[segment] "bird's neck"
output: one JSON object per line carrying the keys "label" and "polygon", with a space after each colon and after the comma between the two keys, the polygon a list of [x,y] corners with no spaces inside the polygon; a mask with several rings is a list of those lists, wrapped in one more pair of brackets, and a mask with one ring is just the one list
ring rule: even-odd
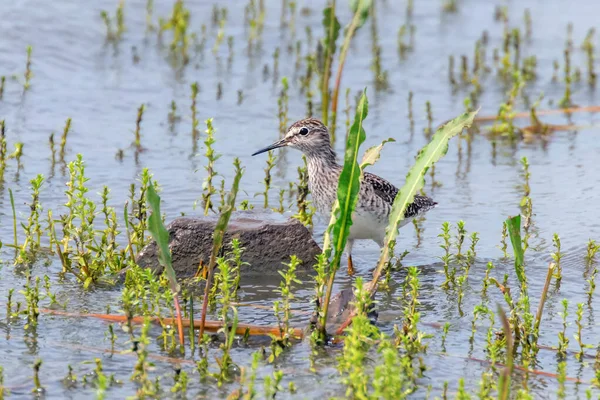
{"label": "bird's neck", "polygon": [[305,153],[308,163],[307,161],[309,180],[314,180],[319,175],[332,171],[337,171],[340,167],[336,160],[336,155],[333,149],[329,146],[323,146],[318,149],[318,151],[306,151]]}

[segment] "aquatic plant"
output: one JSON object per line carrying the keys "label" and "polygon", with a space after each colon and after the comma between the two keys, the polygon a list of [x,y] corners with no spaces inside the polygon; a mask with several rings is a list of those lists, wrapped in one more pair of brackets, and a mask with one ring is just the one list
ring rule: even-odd
{"label": "aquatic plant", "polygon": [[369,292],[365,289],[362,278],[357,277],[354,290],[357,313],[353,320],[353,324],[348,330],[347,334],[344,341],[344,347],[338,363],[338,369],[342,374],[342,381],[346,386],[346,396],[350,398],[368,398],[368,389],[370,377],[366,370],[363,366],[367,359],[367,354],[370,348],[374,345],[379,333],[377,328],[371,323],[367,315],[367,311],[372,302]]}
{"label": "aquatic plant", "polygon": [[228,225],[231,214],[235,207],[235,201],[239,187],[239,183],[243,174],[243,169],[238,158],[234,159],[235,174],[231,189],[228,195],[226,203],[221,212],[213,234],[213,245],[207,269],[208,272],[205,286],[201,320],[199,330],[198,343],[202,343],[203,339],[209,297],[215,266],[217,262],[217,256],[222,244],[223,238]]}
{"label": "aquatic plant", "polygon": [[107,41],[117,41],[121,39],[123,34],[126,30],[125,26],[124,17],[124,8],[125,0],[120,0],[117,7],[115,14],[115,19],[116,31],[113,30],[111,19],[107,11],[101,11],[100,15],[105,25],[106,31],[106,37]]}
{"label": "aquatic plant", "polygon": [[223,323],[223,328],[218,331],[224,334],[224,340],[220,347],[222,351],[222,355],[218,362],[220,371],[217,378],[220,385],[228,380],[231,374],[230,370],[234,365],[230,353],[235,337],[236,330],[238,322],[238,315],[237,308],[231,305],[235,289],[233,285],[235,277],[232,274],[232,269],[229,261],[222,257],[217,260],[219,290],[220,294],[219,298],[219,302],[221,306],[220,319]]}
{"label": "aquatic plant", "polygon": [[569,107],[572,103],[571,98],[571,85],[572,81],[571,68],[571,58],[570,56],[571,52],[568,46],[564,51],[564,58],[565,62],[564,69],[564,73],[565,91],[563,97],[559,102],[559,106],[563,108]]}
{"label": "aquatic plant", "polygon": [[40,203],[40,190],[44,180],[44,176],[40,174],[30,181],[32,193],[32,200],[30,206],[30,214],[27,221],[27,224],[22,224],[25,236],[25,239],[22,245],[18,250],[18,254],[15,260],[15,264],[22,264],[30,262],[35,257],[35,253],[39,250],[41,243],[42,229],[40,223],[40,215],[43,209]]}
{"label": "aquatic plant", "polygon": [[382,271],[389,256],[390,242],[394,241],[398,233],[399,225],[409,204],[411,204],[417,191],[423,187],[423,178],[429,167],[441,158],[447,151],[449,140],[454,136],[460,133],[466,127],[470,126],[477,111],[469,113],[465,113],[442,126],[436,132],[433,136],[429,144],[419,151],[415,164],[411,168],[408,173],[406,181],[395,198],[389,218],[389,223],[386,229],[386,235],[378,263],[374,273],[370,290],[371,295],[377,291],[377,285]]}
{"label": "aquatic plant", "polygon": [[271,172],[275,165],[277,158],[272,151],[268,151],[268,157],[266,163],[266,167],[264,168],[265,174],[263,181],[265,188],[264,192],[262,194],[264,198],[263,207],[265,209],[269,207],[269,199],[268,195],[271,184],[271,178],[272,180]]}
{"label": "aquatic plant", "polygon": [[71,128],[71,124],[72,120],[71,118],[67,118],[61,137],[60,148],[60,159],[63,163],[65,161],[64,160],[66,149],[67,138]]}
{"label": "aquatic plant", "polygon": [[[273,339],[277,346],[272,346],[280,351],[282,347],[286,347],[290,345],[290,339],[293,335],[293,330],[290,326],[291,312],[291,303],[294,298],[293,291],[293,285],[302,283],[296,278],[296,270],[301,261],[295,255],[291,255],[289,264],[283,264],[288,268],[284,271],[278,271],[283,279],[280,283],[279,288],[274,291],[281,296],[281,303],[278,301],[275,302],[274,307],[275,313],[280,331],[279,337]],[[283,316],[280,315],[280,310],[283,314]],[[280,303],[282,307],[278,307]],[[273,354],[277,357],[277,354]]]}
{"label": "aquatic plant", "polygon": [[135,149],[136,147],[136,151],[141,151],[142,148],[141,143],[141,124],[143,116],[143,114],[145,110],[145,105],[141,104],[137,111],[136,123],[134,133],[135,138],[134,143]]}
{"label": "aquatic plant", "polygon": [[364,25],[369,14],[371,0],[357,0],[351,2],[351,8],[354,15],[351,21],[345,29],[344,41],[341,47],[338,62],[338,68],[336,73],[335,82],[331,98],[331,118],[322,120],[329,124],[331,137],[335,137],[337,117],[338,100],[342,74],[351,41],[358,29]]}
{"label": "aquatic plant", "polygon": [[208,215],[209,210],[214,211],[211,197],[216,193],[216,189],[213,184],[213,180],[216,175],[215,164],[217,160],[222,156],[215,152],[213,146],[215,142],[214,134],[215,130],[212,123],[213,119],[209,117],[206,121],[207,128],[205,132],[206,136],[204,143],[206,148],[205,155],[207,160],[207,164],[204,168],[206,171],[206,176],[204,179],[202,187],[203,188],[202,199],[204,210],[204,215]]}
{"label": "aquatic plant", "polygon": [[562,279],[562,268],[560,262],[564,254],[561,251],[561,245],[560,238],[557,233],[554,233],[552,241],[554,246],[555,250],[551,255],[552,258],[556,266],[556,272],[555,277],[558,284]]}
{"label": "aquatic plant", "polygon": [[333,289],[333,284],[336,272],[339,268],[342,254],[346,246],[347,240],[352,222],[352,213],[357,203],[360,183],[361,170],[358,164],[358,154],[360,146],[366,137],[363,122],[368,112],[368,103],[365,89],[357,107],[354,123],[349,131],[344,158],[344,165],[339,180],[337,192],[337,201],[333,207],[331,220],[326,232],[325,242],[323,246],[323,253],[328,260],[332,250],[329,241],[329,234],[331,234],[333,247],[333,256],[329,268],[327,289],[322,305],[322,311],[319,317],[319,329],[321,340],[326,341],[326,323],[329,305]]}
{"label": "aquatic plant", "polygon": [[217,54],[220,46],[224,39],[225,35],[224,27],[227,20],[227,8],[224,7],[220,9],[219,13],[217,9],[218,19],[218,30],[215,41],[212,51],[215,55]]}
{"label": "aquatic plant", "polygon": [[184,342],[184,335],[183,326],[181,320],[181,313],[177,295],[180,289],[175,272],[172,265],[171,252],[169,246],[169,234],[163,223],[160,211],[160,197],[157,193],[153,185],[149,185],[146,194],[147,201],[152,211],[148,218],[148,229],[156,242],[159,250],[159,260],[165,271],[173,297],[174,305],[176,310],[180,344],[183,346]]}
{"label": "aquatic plant", "polygon": [[375,88],[379,90],[386,89],[388,86],[388,76],[387,71],[383,70],[381,63],[381,58],[382,48],[379,44],[378,39],[377,25],[376,8],[376,1],[370,1],[369,15],[371,16],[371,29],[372,51],[373,60],[371,66],[374,73],[374,78]]}
{"label": "aquatic plant", "polygon": [[188,31],[190,15],[190,11],[186,8],[183,0],[178,0],[173,3],[173,7],[171,15],[167,20],[159,18],[159,34],[165,31],[172,31],[172,39],[169,47],[173,55],[184,65],[189,62],[189,56],[188,52],[190,39],[190,35]]}
{"label": "aquatic plant", "polygon": [[32,70],[31,69],[32,47],[30,44],[27,48],[27,53],[26,66],[24,74],[24,82],[23,84],[24,90],[28,90],[30,88],[31,84],[31,79],[33,76]]}
{"label": "aquatic plant", "polygon": [[42,365],[42,360],[38,358],[34,361],[33,368],[33,381],[34,387],[31,392],[39,395],[41,395],[45,392],[45,388],[42,385],[39,377],[39,373]]}
{"label": "aquatic plant", "polygon": [[280,136],[283,137],[287,131],[288,125],[289,95],[288,94],[289,86],[287,77],[283,77],[281,81],[282,87],[280,94],[278,98],[278,112],[279,128]]}

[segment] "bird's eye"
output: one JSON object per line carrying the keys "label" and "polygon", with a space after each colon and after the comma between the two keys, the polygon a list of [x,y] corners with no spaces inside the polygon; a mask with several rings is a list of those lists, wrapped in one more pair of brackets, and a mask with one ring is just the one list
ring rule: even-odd
{"label": "bird's eye", "polygon": [[306,136],[309,132],[308,128],[304,127],[300,129],[299,134],[301,135]]}

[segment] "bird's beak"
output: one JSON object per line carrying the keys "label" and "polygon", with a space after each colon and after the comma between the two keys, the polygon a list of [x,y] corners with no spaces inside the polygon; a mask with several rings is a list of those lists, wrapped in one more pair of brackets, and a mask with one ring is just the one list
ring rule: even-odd
{"label": "bird's beak", "polygon": [[253,156],[272,150],[278,148],[283,147],[288,145],[288,142],[286,138],[284,138],[264,148],[259,150],[252,154],[252,156]]}

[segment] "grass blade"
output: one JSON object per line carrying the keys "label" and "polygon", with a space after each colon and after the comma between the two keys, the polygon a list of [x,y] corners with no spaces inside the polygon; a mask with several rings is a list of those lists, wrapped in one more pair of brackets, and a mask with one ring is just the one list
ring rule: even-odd
{"label": "grass blade", "polygon": [[238,158],[235,158],[234,163],[236,171],[233,184],[216,225],[213,235],[213,246],[208,266],[208,274],[205,288],[199,332],[198,343],[202,343],[202,338],[204,333],[209,293],[216,262],[217,256],[222,245],[223,239],[225,233],[232,213],[235,207],[236,196],[239,189],[239,183],[243,174],[243,169]]}
{"label": "grass blade", "polygon": [[331,66],[333,62],[333,58],[336,51],[336,42],[339,36],[340,24],[335,15],[335,0],[334,0],[331,5],[323,10],[323,19],[322,23],[326,34],[322,41],[324,52],[324,67],[321,80],[322,117],[322,121],[326,124],[328,124],[328,113],[330,92],[329,89],[329,84],[331,73]]}
{"label": "grass blade", "polygon": [[180,290],[172,264],[171,252],[169,246],[169,234],[162,220],[160,210],[160,197],[156,192],[153,184],[150,183],[147,190],[146,199],[152,210],[152,214],[148,218],[148,229],[156,242],[159,250],[159,262],[163,267],[169,281],[171,291],[173,292],[175,309],[176,311],[178,330],[180,344],[184,346],[184,334],[180,309],[177,296]]}
{"label": "grass blade", "polygon": [[527,283],[526,278],[524,267],[524,254],[521,237],[520,231],[521,227],[521,215],[516,215],[518,216],[508,218],[506,222],[508,229],[510,238],[514,253],[515,259],[515,271],[522,288],[525,288]]}

